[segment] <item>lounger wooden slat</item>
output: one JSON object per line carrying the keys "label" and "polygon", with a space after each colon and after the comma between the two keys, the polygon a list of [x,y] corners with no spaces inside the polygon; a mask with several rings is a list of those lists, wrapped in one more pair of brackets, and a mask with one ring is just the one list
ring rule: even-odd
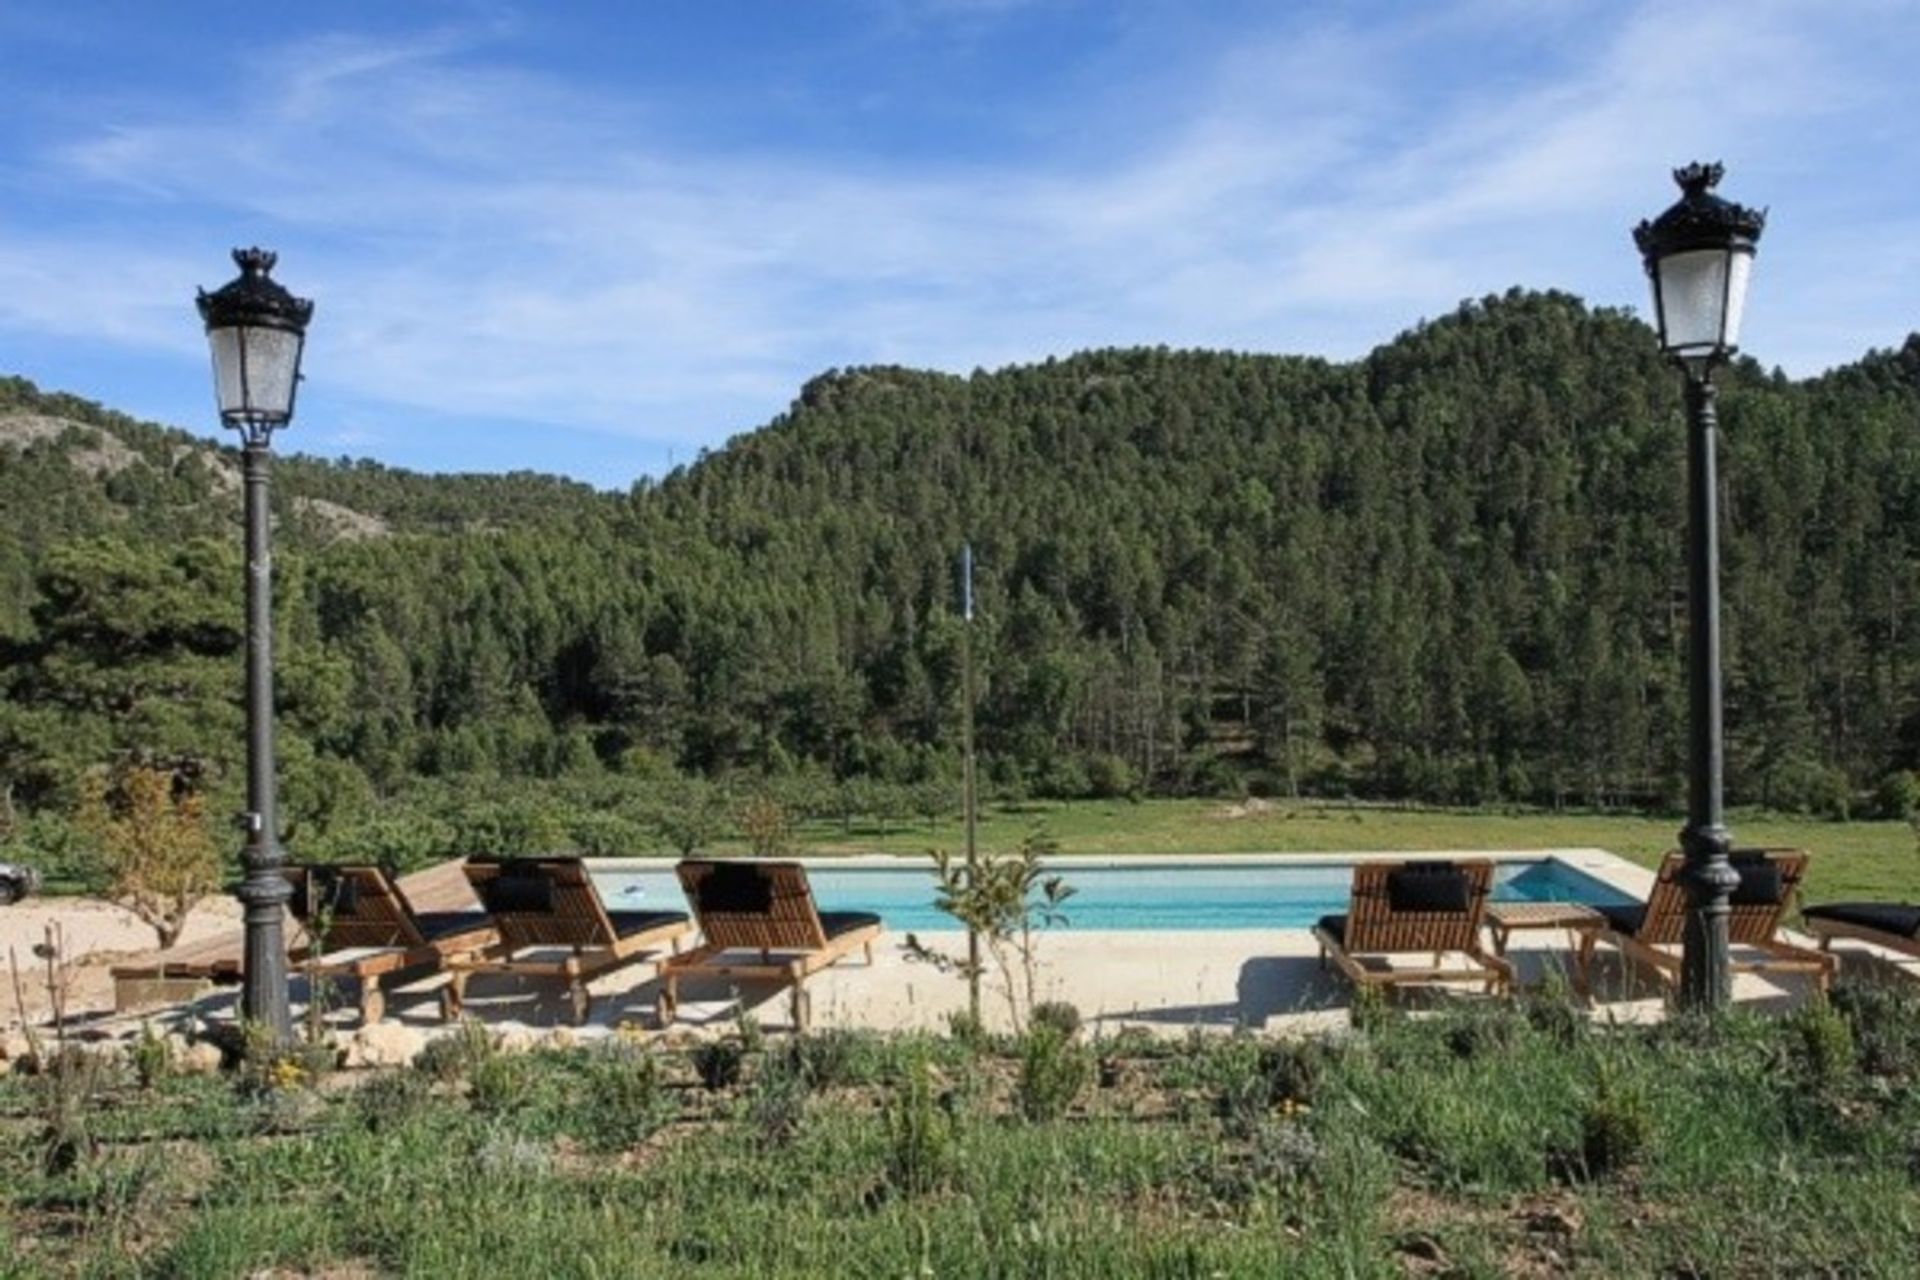
{"label": "lounger wooden slat", "polygon": [[680,978],[697,975],[730,979],[770,981],[790,985],[794,1028],[804,1030],[810,1022],[810,997],[805,988],[806,978],[860,948],[868,964],[873,962],[872,943],[884,930],[879,917],[866,913],[819,913],[804,868],[799,863],[687,860],[677,865],[677,874],[702,934],[702,945],[664,963],[658,1011],[661,1026],[670,1026],[677,1013]]}
{"label": "lounger wooden slat", "polygon": [[[1811,975],[1824,993],[1838,967],[1837,956],[1793,943],[1778,937],[1782,922],[1796,900],[1809,858],[1803,849],[1739,849],[1729,855],[1737,870],[1755,877],[1734,893],[1728,916],[1729,945],[1758,953],[1757,957],[1735,956],[1730,965],[1733,973]],[[1593,955],[1600,944],[1610,945],[1670,986],[1678,982],[1683,959],[1676,949],[1683,941],[1689,896],[1682,878],[1687,863],[1681,851],[1668,851],[1657,871],[1655,885],[1644,907],[1599,907],[1609,925],[1583,934],[1577,956],[1582,983],[1589,983]]]}
{"label": "lounger wooden slat", "polygon": [[463,1010],[468,980],[475,973],[509,974],[526,977],[559,977],[566,981],[572,1020],[585,1023],[591,1011],[591,979],[665,947],[675,952],[692,926],[684,912],[608,912],[582,862],[575,857],[500,861],[470,860],[463,871],[499,933],[498,945],[485,953],[464,956],[448,966],[452,979],[443,997],[443,1015],[453,1019]]}
{"label": "lounger wooden slat", "polygon": [[[1494,867],[1489,860],[1455,862],[1365,862],[1355,865],[1349,913],[1325,918],[1312,930],[1320,945],[1322,963],[1332,962],[1355,985],[1389,987],[1469,981],[1482,983],[1488,992],[1509,988],[1514,978],[1511,963],[1482,946],[1481,933],[1485,902],[1490,893]],[[1418,967],[1390,964],[1388,956],[1431,953],[1432,966]],[[1441,898],[1457,895],[1458,901],[1419,901],[1427,895],[1415,891],[1424,881],[1428,888],[1439,888]],[[1449,953],[1465,957],[1465,965],[1449,966],[1443,962]],[[1405,893],[1398,908],[1395,904],[1397,887]]]}
{"label": "lounger wooden slat", "polygon": [[[294,892],[288,906],[301,930],[290,958],[314,977],[345,975],[356,979],[362,1023],[378,1022],[384,1013],[385,997],[381,982],[389,975],[443,965],[456,958],[486,950],[498,943],[498,934],[483,912],[470,909],[452,913],[433,913],[416,910],[403,889],[380,868],[371,865],[291,866],[282,869]],[[315,955],[315,937],[324,950]]]}
{"label": "lounger wooden slat", "polygon": [[[212,986],[238,983],[243,975],[244,935],[236,931],[164,951],[150,953],[113,966],[110,972],[114,982],[116,1007],[123,1011],[147,1006],[191,1000]],[[417,913],[448,914],[479,909],[456,859],[400,878],[393,887]],[[394,971],[390,956],[364,957],[367,971],[377,978]],[[295,920],[289,929],[290,951],[304,956],[308,941]]]}

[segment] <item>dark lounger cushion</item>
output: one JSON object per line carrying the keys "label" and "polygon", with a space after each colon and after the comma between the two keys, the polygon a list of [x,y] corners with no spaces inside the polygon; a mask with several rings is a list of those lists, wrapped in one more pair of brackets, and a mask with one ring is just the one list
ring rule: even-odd
{"label": "dark lounger cushion", "polygon": [[1636,934],[1644,921],[1647,909],[1645,904],[1603,904],[1593,908],[1605,918],[1610,928],[1619,933],[1630,935]]}
{"label": "dark lounger cushion", "polygon": [[1920,907],[1904,904],[1843,902],[1806,907],[1802,913],[1807,919],[1823,919],[1873,930],[1904,938],[1920,938]]}
{"label": "dark lounger cushion", "polygon": [[772,898],[771,878],[762,868],[747,864],[729,862],[714,864],[708,874],[699,881],[697,892],[697,904],[700,910],[727,913],[766,914],[770,911]]}
{"label": "dark lounger cushion", "polygon": [[1388,903],[1394,912],[1438,912],[1461,913],[1470,910],[1471,886],[1467,877],[1452,862],[1414,862],[1388,875],[1387,884]]}
{"label": "dark lounger cushion", "polygon": [[685,913],[672,911],[608,911],[608,916],[617,937],[624,938],[664,926],[688,921]]}
{"label": "dark lounger cushion", "polygon": [[1780,865],[1762,854],[1735,854],[1730,857],[1731,864],[1740,877],[1740,885],[1730,894],[1730,904],[1736,906],[1770,906],[1780,903],[1785,888]]}
{"label": "dark lounger cushion", "polygon": [[421,935],[429,942],[488,927],[488,918],[484,913],[469,911],[417,913],[414,918]]}
{"label": "dark lounger cushion", "polygon": [[1331,936],[1333,940],[1343,946],[1347,917],[1343,914],[1323,916],[1318,923],[1319,928]]}
{"label": "dark lounger cushion", "polygon": [[500,913],[527,913],[550,914],[553,910],[553,884],[549,877],[536,873],[505,871],[479,885],[479,894],[488,910]]}
{"label": "dark lounger cushion", "polygon": [[819,912],[819,914],[825,935],[830,939],[862,927],[882,925],[881,916],[869,912],[849,911]]}

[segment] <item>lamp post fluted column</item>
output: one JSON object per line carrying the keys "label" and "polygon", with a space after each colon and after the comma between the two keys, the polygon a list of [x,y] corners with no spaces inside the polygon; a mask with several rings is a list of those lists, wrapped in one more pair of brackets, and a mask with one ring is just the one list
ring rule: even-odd
{"label": "lamp post fluted column", "polygon": [[247,809],[245,815],[244,877],[237,893],[245,911],[241,1015],[279,1045],[292,1036],[284,911],[293,891],[282,873],[284,861],[277,820],[274,729],[271,538],[269,490],[271,436],[292,419],[312,301],[295,297],[270,277],[277,255],[256,247],[232,252],[241,275],[212,293],[200,292],[197,301],[209,341],[222,424],[239,431],[242,446],[246,567],[246,629]]}
{"label": "lamp post fluted column", "polygon": [[1688,420],[1689,744],[1688,822],[1681,834],[1689,902],[1684,928],[1680,1000],[1685,1007],[1710,1010],[1725,1007],[1731,997],[1728,921],[1731,894],[1740,881],[1730,862],[1731,834],[1724,821],[1723,794],[1724,756],[1720,644],[1716,392],[1709,365],[1687,369],[1685,396]]}
{"label": "lamp post fluted column", "polygon": [[272,582],[269,487],[271,454],[265,432],[243,446],[246,570],[246,709],[248,738],[245,876],[237,894],[244,906],[245,940],[242,1004],[243,1017],[265,1029],[277,1044],[292,1038],[283,909],[293,890],[281,871],[285,858],[278,836],[272,642]]}

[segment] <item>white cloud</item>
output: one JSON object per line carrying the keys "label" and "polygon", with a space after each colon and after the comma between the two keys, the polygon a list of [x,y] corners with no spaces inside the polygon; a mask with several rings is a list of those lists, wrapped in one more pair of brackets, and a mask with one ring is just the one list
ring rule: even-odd
{"label": "white cloud", "polygon": [[[319,299],[309,371],[369,402],[592,428],[704,445],[779,410],[804,378],[828,365],[888,361],[962,369],[1113,343],[1152,342],[1351,355],[1461,298],[1518,283],[1585,290],[1602,303],[1639,300],[1626,225],[1665,203],[1664,168],[1695,156],[1728,158],[1735,199],[1788,175],[1803,148],[1825,145],[1844,168],[1847,122],[1882,110],[1894,86],[1849,74],[1869,20],[1912,45],[1898,14],[1861,9],[1861,28],[1838,34],[1821,13],[1768,5],[1651,7],[1619,20],[1606,7],[1554,34],[1564,67],[1437,86],[1431,64],[1521,18],[1496,5],[1460,7],[1415,26],[1287,25],[1157,83],[1188,86],[1118,121],[1111,100],[1090,107],[1087,130],[1139,129],[1140,143],[990,166],[923,157],[886,166],[853,152],[698,150],[675,136],[642,95],[612,96],[468,55],[489,33],[438,32],[395,44],[342,36],[275,51],[237,97],[256,108],[236,124],[231,103],[165,108],[99,127],[45,159],[55,174],[126,210],[73,233],[16,229],[0,250],[0,325],[198,353],[199,335],[181,322],[183,283],[212,283],[205,237],[272,242],[290,287]],[[1749,345],[1803,372],[1905,331],[1920,262],[1872,290],[1825,281],[1768,242],[1762,280],[1792,287],[1796,314],[1759,299]],[[174,210],[158,239],[142,213]]]}

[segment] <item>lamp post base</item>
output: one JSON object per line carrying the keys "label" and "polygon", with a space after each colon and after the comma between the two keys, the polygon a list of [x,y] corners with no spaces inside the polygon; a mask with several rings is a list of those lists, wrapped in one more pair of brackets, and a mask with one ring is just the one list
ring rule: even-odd
{"label": "lamp post base", "polygon": [[1730,897],[1741,881],[1730,862],[1731,834],[1725,826],[1685,827],[1680,836],[1686,862],[1682,878],[1690,899],[1684,925],[1682,965],[1679,999],[1683,1008],[1700,1011],[1715,1011],[1725,1008],[1732,999],[1729,930]]}
{"label": "lamp post base", "polygon": [[244,906],[245,945],[241,1013],[246,1022],[259,1028],[277,1046],[289,1043],[293,1037],[289,999],[289,970],[285,937],[285,905],[292,897],[292,887],[279,871],[285,856],[277,849],[247,852],[247,876],[235,894]]}

